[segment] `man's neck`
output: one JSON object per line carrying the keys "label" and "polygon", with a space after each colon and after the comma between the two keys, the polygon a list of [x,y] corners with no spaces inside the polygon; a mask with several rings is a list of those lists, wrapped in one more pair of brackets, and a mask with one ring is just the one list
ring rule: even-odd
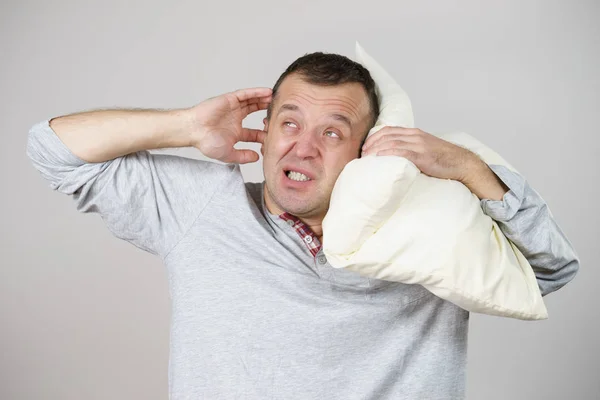
{"label": "man's neck", "polygon": [[304,219],[304,218],[296,216],[298,217],[301,221],[309,227],[318,238],[322,243],[323,230],[322,232],[322,218],[317,220]]}
{"label": "man's neck", "polygon": [[280,215],[284,213],[291,215],[298,219],[312,230],[312,231],[319,240],[322,241],[323,232],[322,229],[322,224],[323,218],[306,218],[292,214],[288,212],[275,212],[268,210],[273,214]]}
{"label": "man's neck", "polygon": [[[288,214],[292,215],[297,218],[310,228],[320,241],[322,241],[323,232],[322,227],[323,217],[306,217],[293,214],[288,212]],[[287,212],[282,210],[268,198],[268,196],[265,192],[264,197],[265,206],[270,214],[276,215],[280,215]]]}

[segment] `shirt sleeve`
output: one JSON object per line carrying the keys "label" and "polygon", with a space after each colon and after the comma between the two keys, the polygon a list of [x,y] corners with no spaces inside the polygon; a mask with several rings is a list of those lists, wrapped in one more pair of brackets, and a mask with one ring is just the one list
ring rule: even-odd
{"label": "shirt sleeve", "polygon": [[509,189],[501,201],[482,199],[480,203],[484,213],[496,221],[504,234],[525,256],[534,270],[542,295],[544,296],[559,289],[573,279],[579,268],[579,258],[570,242],[556,222],[547,204],[522,176],[501,165],[490,165],[491,169],[505,184]]}
{"label": "shirt sleeve", "polygon": [[26,152],[34,166],[49,183],[52,189],[71,196],[75,201],[77,210],[83,213],[96,213],[100,215],[108,228],[116,237],[125,240],[150,253],[165,257],[178,242],[218,191],[234,173],[235,166],[175,156],[142,151],[101,163],[88,163],[74,155],[55,133],[47,120],[36,124],[29,131]]}

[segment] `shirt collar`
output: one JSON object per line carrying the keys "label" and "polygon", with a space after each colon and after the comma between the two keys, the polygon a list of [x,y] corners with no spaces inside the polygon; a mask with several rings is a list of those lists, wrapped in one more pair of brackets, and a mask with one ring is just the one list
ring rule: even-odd
{"label": "shirt collar", "polygon": [[317,255],[321,249],[322,245],[320,241],[316,235],[308,225],[303,222],[298,218],[290,213],[285,212],[279,215],[279,218],[285,221],[288,225],[294,229],[306,246],[307,248],[313,256],[313,257]]}
{"label": "shirt collar", "polygon": [[266,182],[263,182],[261,194],[261,201],[264,212],[275,218],[278,218],[286,222],[298,235],[314,258],[319,253],[322,248],[321,242],[311,228],[297,217],[287,212],[277,215],[271,213],[267,208],[264,196],[265,186]]}

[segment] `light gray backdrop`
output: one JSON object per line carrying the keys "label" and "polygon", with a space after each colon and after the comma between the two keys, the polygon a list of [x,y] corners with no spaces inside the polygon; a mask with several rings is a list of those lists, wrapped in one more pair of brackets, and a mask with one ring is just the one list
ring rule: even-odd
{"label": "light gray backdrop", "polygon": [[[270,86],[289,63],[304,53],[320,50],[352,55],[356,39],[395,76],[412,98],[418,127],[433,132],[462,129],[495,149],[519,170],[542,195],[581,256],[582,269],[573,283],[546,298],[551,319],[539,323],[472,315],[468,372],[469,399],[600,399],[598,267],[599,245],[598,241],[600,68],[600,3],[596,1],[374,1],[180,1],[31,1],[4,0],[0,5],[1,180],[0,301],[0,399],[166,399],[167,388],[169,300],[166,277],[159,260],[110,235],[98,217],[77,214],[70,199],[51,191],[24,155],[28,128],[40,120],[76,111],[108,107],[174,108],[192,105],[208,97],[247,86]],[[242,168],[247,180],[262,180],[260,163]],[[201,157],[193,148],[173,151],[184,156]],[[248,118],[248,125],[258,127],[263,114]]]}

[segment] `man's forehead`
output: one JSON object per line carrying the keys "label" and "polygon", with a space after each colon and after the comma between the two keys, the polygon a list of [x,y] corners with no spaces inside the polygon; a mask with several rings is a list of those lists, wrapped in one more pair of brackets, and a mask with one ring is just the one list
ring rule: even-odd
{"label": "man's forehead", "polygon": [[[348,127],[352,129],[355,124],[345,113],[334,112],[328,114],[328,117],[334,120],[336,120],[348,125]],[[293,112],[302,112],[301,108],[297,105],[292,103],[287,102],[283,104],[279,107],[278,115],[286,111]]]}
{"label": "man's forehead", "polygon": [[358,122],[368,117],[370,109],[369,99],[364,88],[360,84],[355,82],[338,85],[320,85],[310,83],[298,76],[289,76],[283,81],[278,90],[276,97],[276,106],[274,111],[278,114],[285,111],[296,112],[302,111],[304,108],[314,106],[329,109],[331,116],[342,121],[346,119]]}

